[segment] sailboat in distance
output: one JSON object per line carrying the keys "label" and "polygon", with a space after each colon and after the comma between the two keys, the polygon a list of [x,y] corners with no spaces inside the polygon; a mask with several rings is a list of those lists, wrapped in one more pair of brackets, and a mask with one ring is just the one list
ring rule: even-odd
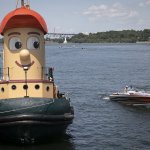
{"label": "sailboat in distance", "polygon": [[67,40],[65,36],[65,39],[63,43],[66,44],[67,44]]}

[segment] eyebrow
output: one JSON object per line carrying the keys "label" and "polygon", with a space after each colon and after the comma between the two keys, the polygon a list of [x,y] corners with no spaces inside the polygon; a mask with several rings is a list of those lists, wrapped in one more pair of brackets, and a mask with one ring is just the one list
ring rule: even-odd
{"label": "eyebrow", "polygon": [[40,33],[36,32],[28,32],[28,35],[33,34],[40,35]]}
{"label": "eyebrow", "polygon": [[13,35],[21,35],[21,33],[17,32],[11,32],[13,33],[9,33],[8,36]]}

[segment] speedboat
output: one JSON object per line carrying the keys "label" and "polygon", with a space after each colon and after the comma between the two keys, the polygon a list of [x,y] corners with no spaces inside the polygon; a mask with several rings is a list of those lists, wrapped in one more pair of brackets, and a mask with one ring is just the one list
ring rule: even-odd
{"label": "speedboat", "polygon": [[110,100],[119,102],[130,105],[143,105],[150,104],[150,93],[145,93],[147,92],[135,90],[132,88],[127,89],[127,86],[123,92],[120,92],[114,93],[109,96]]}

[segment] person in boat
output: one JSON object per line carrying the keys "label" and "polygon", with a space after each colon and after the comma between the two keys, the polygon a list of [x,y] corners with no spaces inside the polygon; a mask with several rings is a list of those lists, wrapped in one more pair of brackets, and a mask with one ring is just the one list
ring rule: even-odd
{"label": "person in boat", "polygon": [[128,86],[126,86],[124,90],[125,93],[129,92],[128,91]]}

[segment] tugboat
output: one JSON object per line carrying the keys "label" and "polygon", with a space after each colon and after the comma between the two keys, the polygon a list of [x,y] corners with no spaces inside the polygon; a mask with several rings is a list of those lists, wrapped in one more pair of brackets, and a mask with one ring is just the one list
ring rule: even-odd
{"label": "tugboat", "polygon": [[24,0],[21,0],[21,6],[12,11],[5,16],[0,25],[0,34],[4,37],[3,54],[3,65],[1,69],[0,88],[0,139],[2,140],[19,142],[24,143],[31,143],[42,140],[55,135],[58,134],[64,133],[68,125],[72,123],[74,117],[74,113],[73,108],[70,103],[70,99],[64,94],[60,93],[54,81],[53,72],[53,68],[47,68],[45,65],[45,46],[44,35],[48,32],[46,23],[41,15],[33,10],[31,10],[29,4],[25,4]]}
{"label": "tugboat", "polygon": [[136,90],[132,87],[129,87],[127,86],[125,87],[123,92],[120,92],[114,93],[109,96],[110,100],[122,103],[128,105],[136,106],[140,106],[144,105],[142,106],[150,105],[150,93],[148,93],[141,91]]}

